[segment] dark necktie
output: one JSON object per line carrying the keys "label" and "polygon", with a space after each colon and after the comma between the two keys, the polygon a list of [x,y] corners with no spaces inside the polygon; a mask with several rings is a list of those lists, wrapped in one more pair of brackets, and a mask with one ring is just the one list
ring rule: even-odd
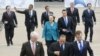
{"label": "dark necktie", "polygon": [[63,44],[60,46],[62,52],[64,49]]}
{"label": "dark necktie", "polygon": [[83,47],[81,41],[79,41],[80,47],[80,51],[82,54]]}

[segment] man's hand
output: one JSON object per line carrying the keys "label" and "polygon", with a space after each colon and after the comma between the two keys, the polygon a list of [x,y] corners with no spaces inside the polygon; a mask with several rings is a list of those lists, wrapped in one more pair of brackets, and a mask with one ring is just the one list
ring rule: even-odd
{"label": "man's hand", "polygon": [[82,23],[85,24],[85,22]]}
{"label": "man's hand", "polygon": [[80,25],[80,23],[77,23],[77,25]]}
{"label": "man's hand", "polygon": [[96,25],[96,22],[94,22],[94,25]]}
{"label": "man's hand", "polygon": [[38,26],[35,27],[38,28]]}
{"label": "man's hand", "polygon": [[60,51],[54,51],[54,53],[55,55],[60,56]]}
{"label": "man's hand", "polygon": [[8,22],[9,21],[4,21],[4,24],[7,24]]}
{"label": "man's hand", "polygon": [[67,30],[66,29],[62,29],[63,32],[67,32]]}
{"label": "man's hand", "polygon": [[16,28],[19,26],[16,24],[15,27]]}

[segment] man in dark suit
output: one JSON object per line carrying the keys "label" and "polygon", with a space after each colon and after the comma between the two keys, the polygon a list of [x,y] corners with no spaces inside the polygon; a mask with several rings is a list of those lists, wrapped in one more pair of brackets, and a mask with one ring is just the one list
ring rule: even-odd
{"label": "man in dark suit", "polygon": [[82,17],[85,28],[85,41],[87,39],[89,28],[90,30],[90,42],[92,42],[93,32],[93,25],[96,24],[96,19],[95,15],[94,10],[91,9],[91,5],[92,7],[91,3],[88,3],[87,5],[88,9],[84,10]]}
{"label": "man in dark suit", "polygon": [[72,41],[72,36],[73,34],[72,29],[73,23],[72,22],[72,18],[67,16],[67,13],[65,9],[63,10],[62,11],[63,16],[58,19],[58,29],[60,34],[66,34],[66,37],[69,37],[65,39],[67,40],[65,41]]}
{"label": "man in dark suit", "polygon": [[70,49],[70,43],[66,42],[66,36],[67,35],[61,34],[59,38],[58,42],[52,43],[49,49],[48,50],[49,56],[70,56],[71,50],[70,51],[71,47]]}
{"label": "man in dark suit", "polygon": [[47,21],[49,21],[49,15],[53,15],[53,12],[50,11],[49,6],[45,6],[45,9],[46,11],[42,13],[41,19],[41,23],[42,27],[44,26]]}
{"label": "man in dark suit", "polygon": [[6,6],[6,12],[4,12],[2,17],[2,21],[4,24],[5,28],[5,32],[7,45],[8,47],[10,44],[13,45],[13,41],[12,40],[14,36],[14,29],[17,25],[17,21],[16,17],[15,12],[11,11],[11,7],[9,6],[10,5]]}
{"label": "man in dark suit", "polygon": [[[77,24],[79,25],[80,21],[79,13],[77,8],[74,7],[74,3],[70,3],[70,7],[66,9],[67,11],[67,15],[71,17],[72,17],[73,23],[73,33],[75,34]],[[75,35],[73,37],[73,42],[75,38]]]}
{"label": "man in dark suit", "polygon": [[39,34],[37,32],[33,32],[31,33],[31,37],[30,41],[27,42],[22,45],[22,47],[21,51],[20,56],[44,56],[44,51],[42,43],[37,41],[38,37]]}
{"label": "man in dark suit", "polygon": [[87,51],[88,51],[90,56],[94,56],[93,53],[93,52],[90,46],[89,42],[82,40],[82,33],[79,29],[78,32],[77,30],[75,34],[76,36],[76,41],[72,43],[72,51],[74,51],[70,53],[72,53],[71,56],[87,56]]}
{"label": "man in dark suit", "polygon": [[35,27],[38,27],[38,23],[37,20],[38,22],[37,18],[37,14],[35,10],[33,10],[33,5],[31,4],[30,3],[29,7],[30,8],[23,11],[17,10],[15,7],[16,12],[23,14],[25,14],[25,25],[26,27],[28,40],[30,40],[30,35],[31,31],[34,31]]}

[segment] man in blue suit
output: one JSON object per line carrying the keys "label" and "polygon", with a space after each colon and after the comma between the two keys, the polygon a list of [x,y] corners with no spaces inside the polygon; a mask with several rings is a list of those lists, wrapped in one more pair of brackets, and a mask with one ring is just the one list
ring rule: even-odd
{"label": "man in blue suit", "polygon": [[93,25],[96,24],[96,19],[95,15],[94,10],[91,9],[91,5],[92,7],[91,3],[88,3],[87,6],[88,8],[87,9],[83,11],[83,13],[82,17],[85,28],[85,39],[86,41],[87,37],[89,29],[90,29],[90,42],[92,42],[93,32]]}
{"label": "man in blue suit", "polygon": [[87,51],[88,51],[90,56],[94,56],[93,51],[91,48],[91,47],[88,41],[86,41],[82,40],[82,33],[79,29],[78,32],[77,30],[75,34],[76,38],[76,42],[75,40],[72,44],[72,47],[71,50],[72,48],[71,52],[72,50],[71,54],[72,52],[71,56],[87,56]]}

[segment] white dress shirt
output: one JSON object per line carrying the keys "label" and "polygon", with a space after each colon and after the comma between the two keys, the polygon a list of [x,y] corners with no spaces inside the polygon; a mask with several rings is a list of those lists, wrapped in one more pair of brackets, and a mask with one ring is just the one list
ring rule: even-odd
{"label": "white dress shirt", "polygon": [[92,10],[88,9],[88,13],[90,13],[90,11]]}
{"label": "white dress shirt", "polygon": [[33,12],[33,10],[29,11],[30,18],[31,16],[32,18]]}
{"label": "white dress shirt", "polygon": [[68,23],[68,17],[66,17],[68,16],[64,17],[64,20],[66,24],[67,27]]}
{"label": "white dress shirt", "polygon": [[[80,44],[78,40],[77,43],[79,50],[81,49],[80,46]],[[83,48],[83,40],[80,41],[82,46]]]}
{"label": "white dress shirt", "polygon": [[30,43],[32,51],[35,53],[36,47],[36,42],[33,43],[30,39]]}

